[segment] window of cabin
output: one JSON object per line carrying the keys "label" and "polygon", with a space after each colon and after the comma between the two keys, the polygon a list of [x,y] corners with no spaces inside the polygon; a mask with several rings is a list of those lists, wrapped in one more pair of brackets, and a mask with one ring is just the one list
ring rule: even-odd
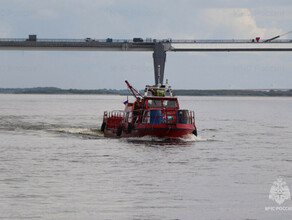
{"label": "window of cabin", "polygon": [[175,100],[164,100],[163,102],[163,106],[167,108],[177,108],[178,106],[177,105],[177,101]]}
{"label": "window of cabin", "polygon": [[148,102],[148,107],[162,107],[162,103],[161,100],[159,100],[149,99]]}

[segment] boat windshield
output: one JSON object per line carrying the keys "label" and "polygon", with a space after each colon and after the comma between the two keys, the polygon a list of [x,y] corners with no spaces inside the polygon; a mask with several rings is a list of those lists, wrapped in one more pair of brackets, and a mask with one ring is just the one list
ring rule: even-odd
{"label": "boat windshield", "polygon": [[177,102],[176,100],[159,100],[149,99],[148,102],[148,107],[159,107],[172,108],[176,108],[178,107]]}
{"label": "boat windshield", "polygon": [[177,103],[176,100],[164,100],[163,102],[163,106],[167,108],[176,108],[177,107]]}
{"label": "boat windshield", "polygon": [[161,100],[155,100],[149,99],[148,102],[148,107],[162,107],[162,103]]}

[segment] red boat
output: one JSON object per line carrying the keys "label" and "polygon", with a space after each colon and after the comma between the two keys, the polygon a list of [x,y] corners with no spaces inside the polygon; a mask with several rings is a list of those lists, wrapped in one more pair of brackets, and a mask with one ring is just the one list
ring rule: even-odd
{"label": "red boat", "polygon": [[101,129],[105,137],[134,137],[151,136],[173,138],[178,138],[189,134],[193,134],[197,136],[197,130],[195,124],[195,116],[193,111],[185,110],[179,108],[179,103],[177,97],[173,96],[172,91],[170,86],[146,86],[144,97],[126,81],[125,81],[136,100],[134,103],[124,102],[125,106],[124,111],[120,110],[116,111],[104,111],[103,121]]}

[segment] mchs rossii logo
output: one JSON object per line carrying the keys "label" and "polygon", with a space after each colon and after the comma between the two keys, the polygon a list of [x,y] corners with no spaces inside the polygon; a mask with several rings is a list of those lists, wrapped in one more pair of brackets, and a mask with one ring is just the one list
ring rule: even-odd
{"label": "mchs rossii logo", "polygon": [[269,199],[273,200],[280,205],[286,200],[292,199],[291,198],[290,191],[286,183],[282,178],[278,178],[276,181],[274,181],[272,186],[270,190]]}
{"label": "mchs rossii logo", "polygon": [[265,210],[268,211],[292,211],[292,207],[287,207],[281,206],[286,200],[291,200],[291,196],[289,188],[285,181],[280,177],[275,181],[274,181],[270,189],[269,198],[271,200],[275,201],[279,206],[277,207],[265,207]]}

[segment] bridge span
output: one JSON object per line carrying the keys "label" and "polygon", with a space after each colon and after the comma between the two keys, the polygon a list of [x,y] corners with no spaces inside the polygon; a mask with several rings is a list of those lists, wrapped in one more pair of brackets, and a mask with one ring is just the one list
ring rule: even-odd
{"label": "bridge span", "polygon": [[144,40],[141,38],[133,38],[133,40],[123,39],[113,39],[109,38],[105,39],[93,39],[89,38],[83,39],[37,39],[35,35],[30,35],[28,39],[10,38],[0,38],[0,50],[29,50],[48,51],[52,50],[57,51],[122,51],[145,52],[153,52],[155,83],[156,85],[163,84],[164,73],[166,57],[166,52],[245,52],[243,51],[252,52],[259,52],[292,51],[292,40],[275,40],[271,39],[261,40],[258,39],[240,40],[176,40],[168,39],[160,40],[148,38]]}
{"label": "bridge span", "polygon": [[265,40],[257,42],[250,40],[155,40],[157,39],[140,42],[134,42],[133,40],[121,39],[114,40],[102,39],[94,40],[96,39],[37,39],[33,40],[16,38],[0,38],[0,50],[49,50],[72,51],[129,51],[154,52],[155,45],[160,44],[164,46],[163,50],[167,52],[184,52],[188,51],[195,52],[202,52],[206,51],[210,52],[239,51],[292,51],[292,40],[276,40],[272,42],[265,42]]}

